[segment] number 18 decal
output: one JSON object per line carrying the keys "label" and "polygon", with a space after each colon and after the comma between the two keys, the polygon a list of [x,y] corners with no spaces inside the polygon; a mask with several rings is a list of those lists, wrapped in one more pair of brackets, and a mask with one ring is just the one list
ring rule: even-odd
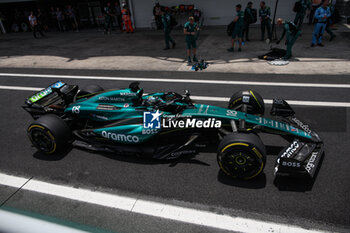
{"label": "number 18 decal", "polygon": [[75,114],[79,114],[80,112],[80,106],[73,106],[72,109],[72,113]]}

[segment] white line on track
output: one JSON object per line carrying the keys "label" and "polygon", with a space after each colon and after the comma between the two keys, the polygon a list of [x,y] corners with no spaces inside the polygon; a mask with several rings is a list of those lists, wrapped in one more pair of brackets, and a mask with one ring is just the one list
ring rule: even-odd
{"label": "white line on track", "polygon": [[33,179],[29,180],[25,178],[0,173],[0,184],[12,187],[18,188],[26,182],[27,182],[21,189],[35,192],[87,203],[104,206],[140,214],[178,221],[191,224],[238,232],[250,232],[254,233],[265,232],[298,232],[303,233],[320,232],[319,230],[313,229],[305,229],[298,226],[277,223],[258,220],[235,216],[224,215],[206,211],[156,202],[130,197],[78,188],[54,184]]}
{"label": "white line on track", "polygon": [[[332,102],[312,101],[308,101],[290,100],[286,100],[289,104],[293,105],[306,106],[310,106],[331,107],[350,107],[350,102]],[[209,101],[218,102],[228,102],[230,98],[224,97],[219,97],[199,96],[191,96],[192,101],[193,100]],[[45,88],[31,87],[12,86],[8,86],[0,85],[0,89],[7,90],[31,91],[39,91]],[[272,104],[272,100],[270,99],[264,99],[265,104]]]}
{"label": "white line on track", "polygon": [[61,75],[39,74],[29,74],[7,73],[0,73],[0,76],[7,77],[14,77],[37,78],[45,78],[68,79],[78,79],[101,80],[129,81],[161,82],[176,83],[187,83],[210,84],[240,85],[261,86],[270,86],[299,87],[322,88],[350,88],[350,84],[332,84],[310,83],[302,83],[280,82],[267,82],[245,81],[240,81],[218,80],[208,80],[186,79],[177,79],[155,78],[128,77],[118,77],[96,76],[88,76],[66,75]]}

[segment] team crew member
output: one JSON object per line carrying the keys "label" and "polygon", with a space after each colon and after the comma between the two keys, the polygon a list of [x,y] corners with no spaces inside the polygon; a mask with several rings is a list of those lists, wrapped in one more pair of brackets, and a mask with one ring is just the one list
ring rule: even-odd
{"label": "team crew member", "polygon": [[196,50],[197,46],[196,43],[197,37],[196,39],[196,34],[199,29],[197,23],[194,22],[194,17],[190,16],[192,17],[189,17],[189,21],[185,23],[184,28],[184,34],[186,35],[187,53],[188,59],[188,63],[191,63],[191,49],[192,51],[193,57],[193,61],[196,62],[198,62],[198,60],[196,56]]}
{"label": "team crew member", "polygon": [[311,4],[310,0],[299,0],[300,4],[300,8],[298,12],[296,12],[296,15],[294,20],[294,24],[300,28],[301,28],[302,23],[303,23],[306,12],[309,9],[311,9]]}
{"label": "team crew member", "polygon": [[112,18],[113,16],[112,11],[110,5],[111,5],[110,2],[108,2],[106,7],[104,7],[105,23],[105,29],[104,34],[110,34],[112,25]]}
{"label": "team crew member", "polygon": [[284,37],[286,34],[286,55],[282,58],[285,59],[289,59],[292,55],[292,48],[297,39],[300,35],[301,33],[300,28],[296,26],[293,22],[283,22],[283,21],[280,17],[277,21],[278,26],[279,25],[283,25],[283,32],[280,38],[276,43],[277,44],[281,43],[280,42]]}
{"label": "team crew member", "polygon": [[33,12],[34,11],[31,11],[29,16],[28,18],[30,25],[32,29],[34,38],[38,39],[37,38],[36,33],[39,32],[42,37],[46,37],[45,36],[42,31],[39,25],[38,24],[37,18],[36,17]]}
{"label": "team crew member", "polygon": [[121,10],[123,22],[125,27],[126,32],[129,33],[129,32],[133,33],[134,31],[133,26],[132,28],[131,14],[129,10],[126,5],[124,5],[122,11]]}
{"label": "team crew member", "polygon": [[261,1],[260,6],[261,7],[259,10],[259,15],[261,23],[261,41],[265,40],[264,39],[265,33],[265,28],[266,28],[268,35],[268,37],[271,41],[271,23],[270,14],[271,16],[270,8],[265,5],[267,4],[263,1]]}
{"label": "team crew member", "polygon": [[252,2],[248,2],[246,9],[245,7],[244,16],[244,33],[243,38],[245,34],[245,41],[250,41],[249,36],[249,30],[250,24],[254,21],[254,17],[251,10],[252,10],[252,6],[253,4]]}
{"label": "team crew member", "polygon": [[317,42],[317,45],[323,47],[322,40],[323,34],[325,30],[327,24],[327,20],[331,15],[330,8],[329,10],[328,4],[328,0],[323,0],[322,5],[316,10],[314,18],[317,19],[317,22],[314,29],[313,36],[312,40],[311,47],[314,47]]}
{"label": "team crew member", "polygon": [[120,31],[123,31],[123,25],[122,21],[121,10],[119,2],[120,1],[116,1],[115,4],[114,10],[115,14],[116,22],[118,22],[118,25],[120,29]]}
{"label": "team crew member", "polygon": [[175,48],[176,44],[174,40],[172,38],[170,34],[172,29],[171,22],[171,17],[169,13],[165,12],[165,8],[163,6],[161,9],[161,19],[163,26],[165,38],[165,41],[166,47],[163,49],[166,50],[170,49],[170,41],[172,44],[172,48]]}
{"label": "team crew member", "polygon": [[232,52],[234,51],[234,46],[236,39],[237,38],[239,42],[239,47],[238,51],[241,51],[242,47],[242,42],[244,26],[244,13],[245,12],[241,11],[241,5],[240,4],[236,5],[236,10],[237,14],[235,18],[234,19],[235,24],[232,36],[232,47],[227,51]]}
{"label": "team crew member", "polygon": [[331,15],[332,16],[327,19],[327,23],[325,31],[330,35],[330,41],[332,41],[336,36],[331,29],[330,25],[331,26],[333,24],[332,17],[334,14],[334,4],[335,4],[333,0],[329,5],[330,10],[331,14]]}

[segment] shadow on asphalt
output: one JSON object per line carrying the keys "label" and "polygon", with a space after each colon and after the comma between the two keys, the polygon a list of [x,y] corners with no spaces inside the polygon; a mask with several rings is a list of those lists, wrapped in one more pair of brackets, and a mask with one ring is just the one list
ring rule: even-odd
{"label": "shadow on asphalt", "polygon": [[148,165],[161,164],[169,164],[169,167],[174,167],[178,164],[183,163],[190,164],[194,164],[204,166],[210,166],[210,164],[203,162],[196,158],[197,154],[185,156],[175,159],[156,159],[136,154],[121,154],[105,152],[92,151],[87,149],[82,148],[78,148],[76,149],[81,150],[91,154],[97,154],[98,156],[102,156],[109,159],[118,161],[123,162],[138,164]]}
{"label": "shadow on asphalt", "polygon": [[68,154],[70,153],[70,152],[73,148],[73,146],[70,146],[58,154],[52,155],[47,155],[39,151],[36,151],[33,155],[33,157],[40,160],[49,161],[58,161],[62,159]]}
{"label": "shadow on asphalt", "polygon": [[244,180],[234,179],[228,176],[223,172],[220,170],[218,174],[218,181],[226,185],[227,185],[244,188],[253,189],[261,189],[265,187],[266,185],[266,177],[265,173],[262,173],[253,179],[249,180]]}

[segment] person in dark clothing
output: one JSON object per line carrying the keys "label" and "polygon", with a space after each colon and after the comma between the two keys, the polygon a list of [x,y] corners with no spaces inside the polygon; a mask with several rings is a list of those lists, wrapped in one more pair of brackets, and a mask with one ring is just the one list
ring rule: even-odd
{"label": "person in dark clothing", "polygon": [[175,48],[176,44],[176,43],[173,39],[170,34],[172,29],[171,21],[171,17],[169,13],[165,11],[165,9],[163,6],[161,9],[161,18],[163,25],[164,33],[165,37],[165,41],[166,47],[163,49],[166,50],[170,49],[170,41],[172,44],[172,48]]}
{"label": "person in dark clothing", "polygon": [[193,16],[196,23],[198,23],[200,20],[201,16],[201,12],[196,8],[194,8]]}
{"label": "person in dark clothing", "polygon": [[246,9],[245,7],[244,16],[244,27],[243,40],[245,35],[245,41],[250,41],[249,36],[249,30],[250,24],[254,21],[254,17],[251,10],[252,10],[252,6],[253,4],[252,2],[248,2]]}
{"label": "person in dark clothing", "polygon": [[242,8],[240,4],[236,5],[236,15],[234,19],[235,25],[232,35],[231,45],[233,46],[226,51],[233,52],[234,52],[234,45],[236,40],[240,41],[239,42],[239,46],[238,51],[241,52],[242,50],[242,42],[244,27],[244,12],[240,10]]}
{"label": "person in dark clothing", "polygon": [[112,23],[112,18],[113,16],[110,2],[107,2],[107,4],[104,8],[105,23],[105,27],[104,34],[109,34],[111,33]]}
{"label": "person in dark clothing", "polygon": [[37,37],[36,33],[39,32],[42,37],[46,37],[45,36],[42,31],[38,24],[37,18],[34,14],[33,11],[31,11],[29,16],[28,17],[29,23],[32,29],[34,38],[37,39]]}
{"label": "person in dark clothing", "polygon": [[74,9],[73,9],[71,5],[67,5],[66,13],[66,17],[69,25],[71,28],[72,29],[77,31],[77,32],[79,31],[78,22],[76,17],[76,13]]}
{"label": "person in dark clothing", "polygon": [[116,19],[116,23],[117,22],[121,32],[122,30],[123,32],[123,26],[122,19],[121,8],[118,0],[117,2],[116,0],[114,10],[115,14],[114,14]]}
{"label": "person in dark clothing", "polygon": [[157,28],[157,30],[161,30],[162,28],[161,10],[161,7],[159,3],[156,3],[153,9],[153,15],[154,15]]}
{"label": "person in dark clothing", "polygon": [[44,13],[42,12],[40,8],[38,8],[37,11],[37,21],[39,26],[42,30],[47,31],[48,28],[47,23],[46,17]]}
{"label": "person in dark clothing", "polygon": [[59,30],[57,18],[56,11],[53,6],[52,8],[51,6],[50,11],[50,25],[51,29],[54,28],[58,31]]}
{"label": "person in dark clothing", "polygon": [[271,14],[270,9],[263,0],[262,2],[261,0],[260,7],[261,7],[259,10],[259,15],[261,23],[261,41],[265,40],[264,39],[265,32],[265,28],[266,28],[268,35],[268,37],[271,41],[271,20],[270,18]]}
{"label": "person in dark clothing", "polygon": [[334,10],[335,10],[333,2],[329,4],[329,8],[331,13],[331,15],[327,20],[326,28],[325,30],[330,36],[330,41],[332,41],[336,36],[332,30],[331,31],[331,26],[333,23],[332,17],[334,14]]}
{"label": "person in dark clothing", "polygon": [[56,8],[56,16],[58,24],[58,27],[61,32],[64,32],[66,30],[64,22],[65,18],[63,12],[59,9],[61,8]]}
{"label": "person in dark clothing", "polygon": [[296,12],[296,15],[294,20],[294,24],[300,28],[304,20],[305,15],[307,10],[311,8],[311,4],[310,0],[299,0],[301,6],[298,12]]}
{"label": "person in dark clothing", "polygon": [[189,17],[189,21],[184,24],[184,33],[186,40],[187,48],[188,64],[190,64],[192,62],[191,57],[191,51],[192,49],[193,59],[194,62],[198,62],[198,60],[196,56],[197,45],[196,42],[197,39],[196,34],[198,32],[199,28],[197,23],[195,22],[193,16]]}

